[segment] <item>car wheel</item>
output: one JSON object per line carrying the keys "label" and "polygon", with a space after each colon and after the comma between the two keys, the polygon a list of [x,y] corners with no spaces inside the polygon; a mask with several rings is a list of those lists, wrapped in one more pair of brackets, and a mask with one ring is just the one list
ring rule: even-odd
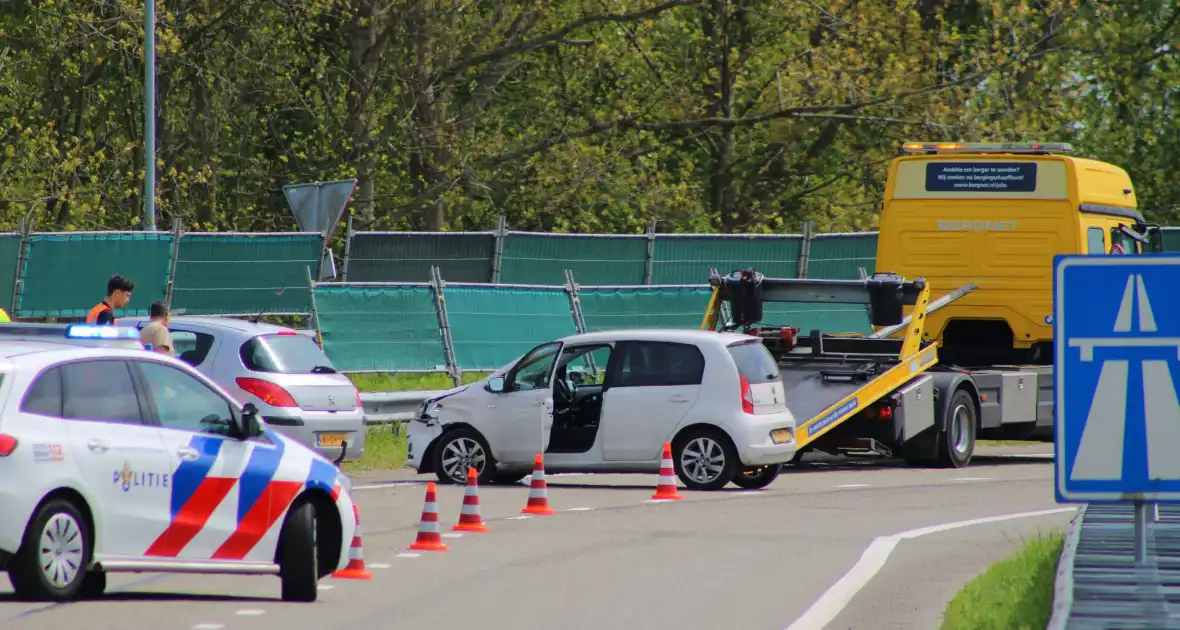
{"label": "car wheel", "polygon": [[300,602],[315,602],[318,594],[318,553],[315,526],[315,506],[309,501],[301,500],[290,511],[283,526],[280,536],[280,560],[281,596],[283,601]]}
{"label": "car wheel", "polygon": [[967,391],[960,389],[951,398],[945,429],[939,436],[938,464],[942,467],[955,468],[963,467],[969,464],[974,451],[977,424],[975,407],[971,396]]}
{"label": "car wheel", "polygon": [[693,430],[682,435],[673,444],[673,456],[675,471],[687,488],[695,490],[717,490],[722,488],[733,479],[738,467],[736,450],[726,435],[717,429],[702,429]]}
{"label": "car wheel", "polygon": [[779,475],[783,466],[782,464],[770,465],[742,470],[734,476],[733,483],[741,488],[751,490],[764,488],[771,484]]}
{"label": "car wheel", "polygon": [[467,428],[460,428],[446,433],[440,438],[434,451],[435,461],[434,469],[440,482],[446,484],[466,485],[468,468],[473,466],[477,472],[477,479],[480,484],[491,484],[497,476],[495,464],[492,459],[490,449],[485,439],[474,430]]}
{"label": "car wheel", "polygon": [[41,507],[35,514],[26,531],[20,548],[11,561],[8,571],[15,592],[22,598],[38,601],[62,602],[72,600],[77,594],[86,576],[85,570],[92,552],[91,535],[79,510],[70,500],[53,499]]}

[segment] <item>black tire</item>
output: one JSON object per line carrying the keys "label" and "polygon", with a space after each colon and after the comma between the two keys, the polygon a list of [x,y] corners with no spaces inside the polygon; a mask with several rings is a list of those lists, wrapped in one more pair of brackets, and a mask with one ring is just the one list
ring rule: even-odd
{"label": "black tire", "polygon": [[[719,490],[733,480],[740,466],[736,450],[728,436],[721,429],[703,427],[690,430],[678,436],[673,443],[673,463],[676,474],[686,487],[693,490]],[[707,453],[715,463],[719,456],[721,460],[719,466],[707,467],[709,471],[716,470],[714,474],[706,476],[702,474],[700,479],[694,474],[700,470],[695,465],[685,466],[686,451],[690,462],[700,458],[693,456],[702,450],[707,449]]]}
{"label": "black tire", "polygon": [[107,584],[107,577],[105,572],[99,571],[91,571],[86,573],[76,597],[79,599],[94,599],[102,597],[105,592]]}
{"label": "black tire", "polygon": [[288,513],[280,535],[280,571],[282,600],[292,602],[315,602],[318,594],[318,552],[316,536],[315,507],[310,501],[300,500]]}
{"label": "black tire", "polygon": [[[435,473],[440,483],[455,485],[465,485],[467,469],[470,465],[476,468],[478,482],[482,485],[488,485],[494,482],[498,475],[494,459],[486,440],[475,430],[465,427],[461,427],[445,433],[438,439],[433,452]],[[449,472],[443,462],[454,454],[447,451],[453,444],[457,450],[453,453],[468,453],[471,457],[468,462],[457,464],[461,471]],[[475,448],[482,452],[482,457],[476,454]]]}
{"label": "black tire", "polygon": [[783,467],[783,463],[748,469],[740,471],[733,477],[733,483],[741,488],[749,490],[760,489],[767,487],[778,477]]}
{"label": "black tire", "polygon": [[[70,500],[59,498],[48,501],[37,510],[25,532],[21,547],[11,560],[8,569],[10,580],[18,597],[35,601],[65,602],[75,599],[86,577],[86,570],[92,554],[92,536],[80,511]],[[43,539],[55,546],[52,562],[47,565],[42,562]]]}
{"label": "black tire", "polygon": [[957,389],[951,399],[947,413],[945,430],[938,434],[938,456],[936,464],[940,467],[949,468],[960,468],[969,465],[975,447],[978,422],[976,408],[971,394],[963,389]]}

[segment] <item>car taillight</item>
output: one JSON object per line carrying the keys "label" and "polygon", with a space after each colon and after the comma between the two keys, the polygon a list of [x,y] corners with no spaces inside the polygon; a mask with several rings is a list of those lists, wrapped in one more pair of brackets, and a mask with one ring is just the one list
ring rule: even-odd
{"label": "car taillight", "polygon": [[754,406],[751,386],[748,380],[743,376],[739,375],[741,390],[742,411],[749,414],[754,414]]}
{"label": "car taillight", "polygon": [[893,409],[890,405],[886,405],[878,408],[877,413],[878,418],[882,420],[888,420],[892,419],[893,415]]}
{"label": "car taillight", "polygon": [[291,395],[281,386],[264,380],[245,377],[240,377],[234,380],[241,389],[257,397],[267,404],[276,407],[294,407],[298,406]]}
{"label": "car taillight", "polygon": [[16,438],[6,434],[0,434],[0,457],[7,457],[13,453],[18,444],[18,440]]}

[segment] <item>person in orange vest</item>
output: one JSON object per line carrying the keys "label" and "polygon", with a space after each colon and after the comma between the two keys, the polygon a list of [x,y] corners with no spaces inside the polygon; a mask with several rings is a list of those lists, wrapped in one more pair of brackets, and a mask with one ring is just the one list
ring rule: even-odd
{"label": "person in orange vest", "polygon": [[90,310],[86,318],[85,322],[89,324],[106,325],[115,325],[114,308],[124,308],[130,301],[134,287],[134,283],[124,276],[117,274],[109,279],[107,286],[107,294],[105,299]]}

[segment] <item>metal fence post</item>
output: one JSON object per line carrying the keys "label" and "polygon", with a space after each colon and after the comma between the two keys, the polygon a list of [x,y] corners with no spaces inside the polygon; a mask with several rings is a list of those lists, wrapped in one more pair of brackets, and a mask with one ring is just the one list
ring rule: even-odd
{"label": "metal fence post", "polygon": [[341,282],[347,282],[348,267],[351,248],[351,243],[353,236],[353,215],[350,213],[347,220],[346,229],[346,239],[341,272]]}
{"label": "metal fence post", "polygon": [[174,293],[175,278],[182,236],[183,235],[182,222],[181,218],[175,218],[173,224],[173,240],[165,293],[165,302],[171,311],[171,306]]}
{"label": "metal fence post", "polygon": [[13,293],[9,311],[10,317],[16,317],[20,294],[23,287],[23,274],[27,256],[31,227],[30,222],[26,219],[22,218],[20,221],[20,241],[18,249],[18,257],[13,282]]}
{"label": "metal fence post", "polygon": [[811,221],[806,221],[803,226],[803,235],[797,265],[797,278],[803,279],[808,277],[808,266],[812,241],[814,237],[815,224]]}
{"label": "metal fence post", "polygon": [[644,276],[643,285],[651,285],[652,283],[654,260],[654,249],[656,234],[656,228],[657,222],[654,218],[649,224],[647,231],[647,245],[644,266]]}
{"label": "metal fence post", "polygon": [[316,281],[310,266],[305,266],[308,285],[310,306],[311,311],[310,316],[310,321],[311,327],[315,330],[316,340],[322,349],[324,344],[320,326],[319,315],[314,290],[315,292]]}
{"label": "metal fence post", "polygon": [[434,294],[434,300],[440,333],[444,349],[444,359],[448,373],[451,377],[454,386],[458,387],[461,383],[461,369],[457,363],[447,313],[443,289],[445,284],[438,266],[431,266],[431,288]]}
{"label": "metal fence post", "polygon": [[576,333],[581,334],[586,332],[585,322],[578,292],[578,286],[574,279],[572,270],[564,269],[565,282],[564,289],[566,290],[569,301],[571,314],[575,328]]}
{"label": "metal fence post", "polygon": [[506,216],[501,215],[498,218],[494,244],[490,283],[495,284],[500,284],[502,260],[504,244],[507,234]]}

